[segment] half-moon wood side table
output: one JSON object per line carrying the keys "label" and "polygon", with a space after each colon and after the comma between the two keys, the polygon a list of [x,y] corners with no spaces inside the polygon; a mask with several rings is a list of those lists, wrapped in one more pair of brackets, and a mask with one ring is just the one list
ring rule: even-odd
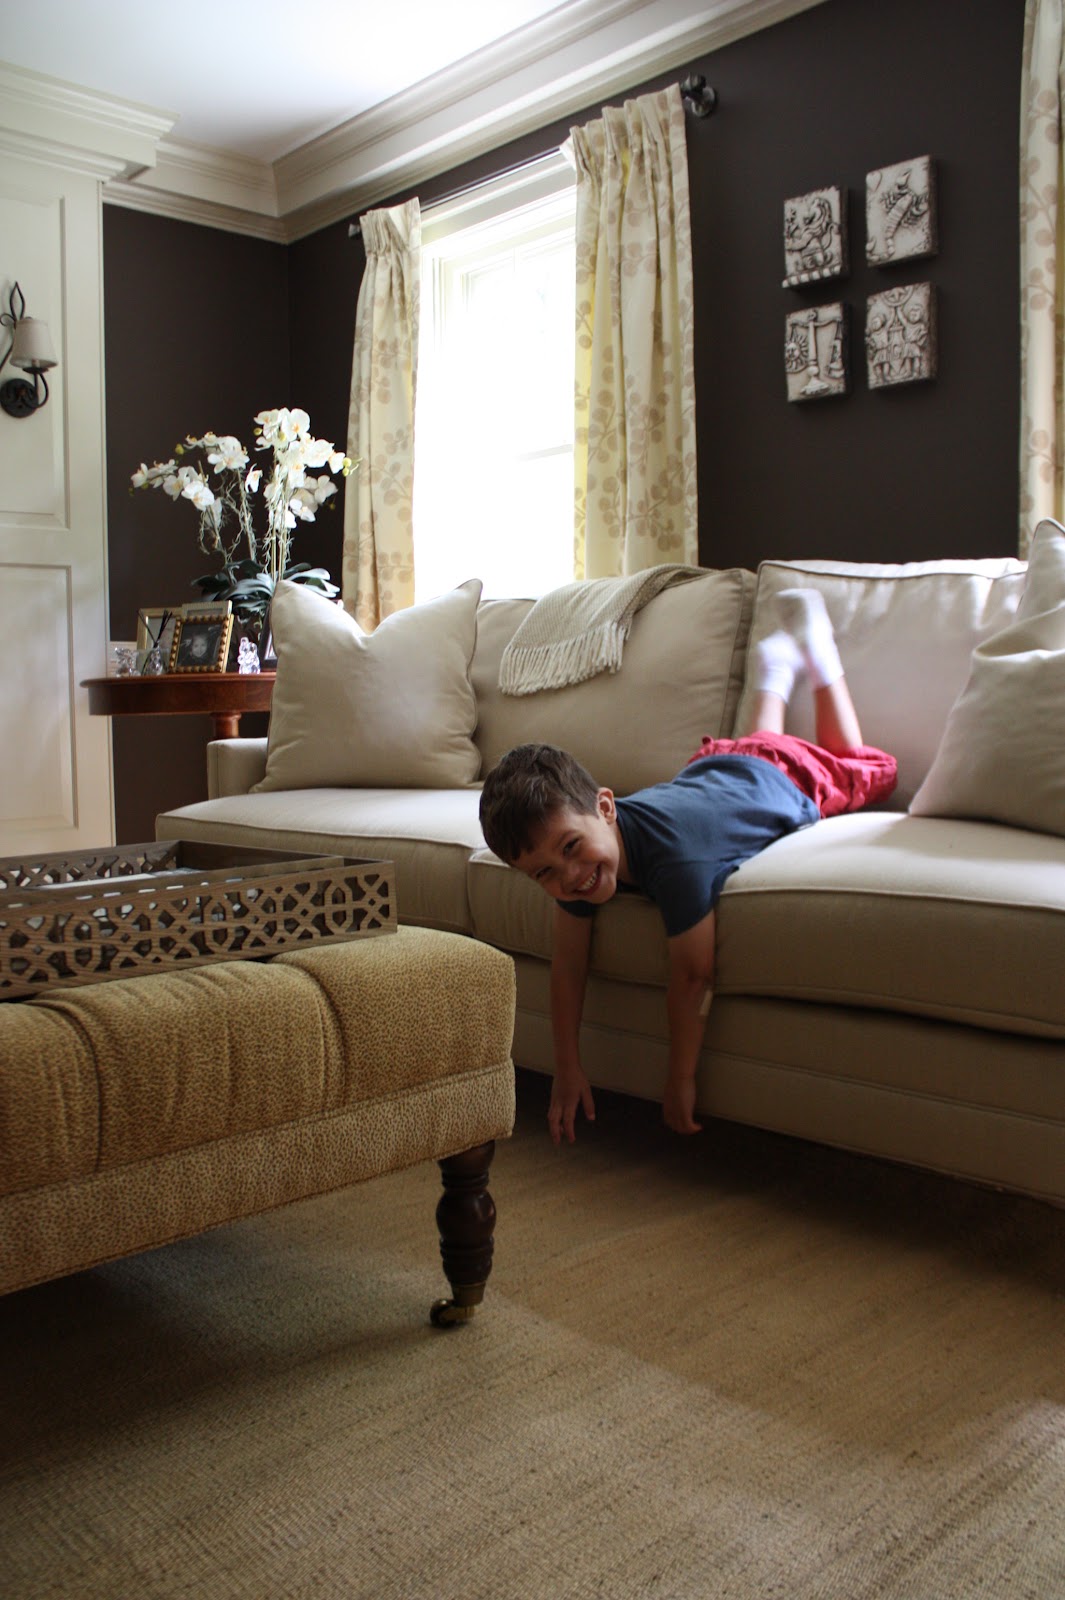
{"label": "half-moon wood side table", "polygon": [[240,718],[243,712],[269,711],[276,671],[263,671],[257,674],[195,672],[146,676],[91,678],[81,682],[89,691],[90,714],[114,716],[142,715],[209,714],[213,720],[213,738],[238,738]]}

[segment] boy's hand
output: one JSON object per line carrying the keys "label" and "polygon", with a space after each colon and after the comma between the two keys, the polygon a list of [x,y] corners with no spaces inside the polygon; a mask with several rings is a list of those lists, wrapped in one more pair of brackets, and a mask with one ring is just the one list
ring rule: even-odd
{"label": "boy's hand", "polygon": [[594,1101],[590,1085],[581,1068],[557,1070],[553,1082],[548,1117],[549,1130],[552,1141],[556,1146],[560,1145],[563,1134],[568,1142],[575,1143],[575,1119],[578,1106],[582,1108],[588,1121],[595,1122]]}
{"label": "boy's hand", "polygon": [[695,1122],[693,1115],[696,1096],[696,1084],[694,1078],[675,1081],[672,1077],[667,1080],[663,1102],[663,1117],[667,1126],[677,1133],[687,1135],[702,1131],[702,1124]]}

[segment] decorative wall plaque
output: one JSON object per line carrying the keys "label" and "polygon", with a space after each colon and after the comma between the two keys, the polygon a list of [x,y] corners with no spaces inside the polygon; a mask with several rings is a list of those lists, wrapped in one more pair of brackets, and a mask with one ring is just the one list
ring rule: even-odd
{"label": "decorative wall plaque", "polygon": [[810,400],[845,394],[847,390],[847,307],[841,302],[790,312],[786,319],[785,356],[787,395],[789,401]]}
{"label": "decorative wall plaque", "polygon": [[786,200],[784,206],[785,287],[795,287],[845,275],[848,268],[845,192],[836,187],[829,187]]}
{"label": "decorative wall plaque", "polygon": [[936,375],[937,355],[934,290],[930,283],[924,282],[883,291],[867,297],[865,334],[868,380],[871,389],[930,379]]}
{"label": "decorative wall plaque", "polygon": [[869,172],[866,179],[866,257],[869,264],[882,266],[935,254],[938,247],[935,182],[932,158],[924,156]]}

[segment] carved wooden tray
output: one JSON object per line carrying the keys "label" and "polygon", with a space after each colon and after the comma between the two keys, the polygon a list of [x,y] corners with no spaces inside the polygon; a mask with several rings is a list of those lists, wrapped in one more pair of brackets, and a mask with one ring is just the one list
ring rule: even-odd
{"label": "carved wooden tray", "polygon": [[396,930],[397,918],[393,863],[332,856],[308,857],[296,853],[170,840],[31,859],[0,858],[0,1000],[19,998],[57,988],[195,966],[214,961],[262,957],[327,939],[352,939]]}

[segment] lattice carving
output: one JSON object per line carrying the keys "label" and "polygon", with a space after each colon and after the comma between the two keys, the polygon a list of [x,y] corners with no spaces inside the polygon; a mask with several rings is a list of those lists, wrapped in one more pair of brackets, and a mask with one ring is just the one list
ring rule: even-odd
{"label": "lattice carving", "polygon": [[0,999],[13,999],[61,985],[76,985],[227,960],[263,957],[325,939],[351,939],[395,930],[397,920],[392,863],[331,857],[303,858],[281,852],[233,850],[181,841],[164,842],[24,861],[11,858],[0,861]]}
{"label": "lattice carving", "polygon": [[107,879],[161,871],[179,866],[180,847],[178,841],[162,841],[157,843],[140,844],[67,854],[50,855],[36,860],[24,860],[19,857],[0,858],[0,894],[17,889]]}

